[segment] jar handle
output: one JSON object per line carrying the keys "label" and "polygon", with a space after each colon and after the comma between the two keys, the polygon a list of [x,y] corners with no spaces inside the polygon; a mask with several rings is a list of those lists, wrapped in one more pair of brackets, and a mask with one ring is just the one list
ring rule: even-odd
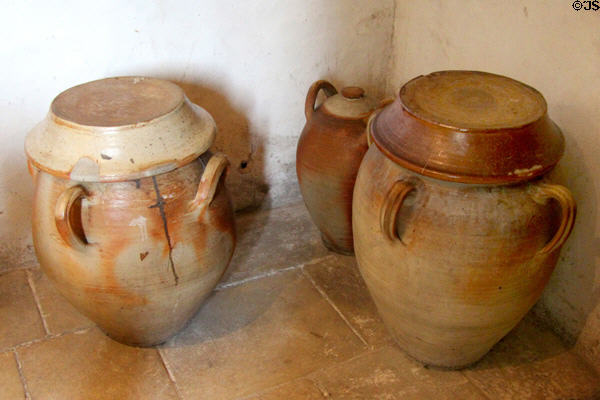
{"label": "jar handle", "polygon": [[201,212],[212,202],[220,179],[229,163],[225,154],[219,152],[213,155],[208,162],[203,172],[195,197],[190,206],[190,211]]}
{"label": "jar handle", "polygon": [[550,199],[556,200],[560,205],[562,213],[560,225],[558,229],[552,238],[543,248],[538,251],[538,254],[548,254],[560,248],[568,238],[572,230],[574,224],[576,213],[576,203],[570,191],[565,187],[561,185],[545,183],[543,183],[533,186],[532,197],[538,204],[545,204]]}
{"label": "jar handle", "polygon": [[414,190],[416,190],[416,187],[414,183],[407,180],[397,180],[391,187],[386,196],[380,212],[380,227],[386,238],[391,241],[397,240],[403,243],[397,232],[397,225],[396,223],[398,214],[407,195]]}
{"label": "jar handle", "polygon": [[[89,245],[85,237],[85,233],[81,232],[83,237],[75,231],[72,225],[72,221],[74,209],[73,205],[78,199],[86,196],[87,194],[84,188],[80,185],[76,185],[68,188],[59,196],[55,207],[55,222],[58,232],[65,243],[74,248],[81,250],[85,249]],[[78,218],[82,218],[80,214]]]}
{"label": "jar handle", "polygon": [[28,171],[34,182],[35,183],[38,170],[30,159],[27,160]]}
{"label": "jar handle", "polygon": [[388,98],[381,101],[378,107],[374,110],[372,112],[369,116],[366,122],[366,134],[367,144],[369,148],[372,143],[372,130],[371,125],[375,117],[388,105],[394,102],[396,100],[393,98]]}
{"label": "jar handle", "polygon": [[313,83],[309,89],[306,97],[305,104],[305,115],[308,122],[312,115],[316,108],[314,108],[317,96],[320,90],[324,90],[327,97],[330,97],[338,93],[336,89],[329,81],[324,80],[320,80]]}

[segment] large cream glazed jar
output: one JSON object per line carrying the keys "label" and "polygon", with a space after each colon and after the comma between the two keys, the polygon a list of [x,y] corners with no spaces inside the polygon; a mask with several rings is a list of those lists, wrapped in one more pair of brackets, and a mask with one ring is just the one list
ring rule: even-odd
{"label": "large cream glazed jar", "polygon": [[228,159],[222,154],[211,154],[208,150],[216,135],[216,127],[209,113],[190,102],[179,87],[167,81],[140,77],[123,77],[99,80],[74,87],[56,97],[46,118],[28,134],[25,148],[35,185],[33,216],[33,236],[36,253],[41,266],[64,297],[114,339],[128,344],[149,346],[163,342],[177,331],[193,316],[220,279],[230,261],[235,245],[235,229],[231,202],[223,181]]}
{"label": "large cream glazed jar", "polygon": [[459,368],[477,361],[517,324],[539,298],[555,267],[561,247],[572,229],[575,216],[575,203],[567,188],[549,182],[546,176],[562,155],[564,143],[561,132],[547,116],[545,101],[539,92],[519,82],[493,74],[465,71],[445,71],[416,78],[404,85],[396,101],[370,120],[368,134],[372,143],[359,169],[353,197],[353,222],[355,251],[360,271],[384,321],[399,346],[416,359],[431,365]]}

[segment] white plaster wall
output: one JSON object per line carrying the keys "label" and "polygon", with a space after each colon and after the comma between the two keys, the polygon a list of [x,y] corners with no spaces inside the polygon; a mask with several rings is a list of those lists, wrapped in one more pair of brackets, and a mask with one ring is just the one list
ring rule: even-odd
{"label": "white plaster wall", "polygon": [[600,214],[597,207],[600,202],[600,63],[600,11],[572,10],[571,1],[515,0],[424,0],[418,1],[396,0],[394,43],[394,64],[388,85],[388,92],[395,94],[403,82],[418,75],[445,69],[469,69],[489,71],[513,77],[539,89],[547,99],[550,116],[563,130],[566,140],[566,153],[553,174],[554,180],[569,187],[578,202],[578,215],[573,234],[563,249],[561,259],[537,309],[554,321],[556,327],[573,340],[580,352],[600,369]]}
{"label": "white plaster wall", "polygon": [[[176,1],[65,1],[58,2],[34,1],[4,1],[0,14],[0,270],[34,263],[30,234],[30,213],[33,188],[26,170],[22,144],[27,131],[43,118],[52,99],[63,90],[77,84],[109,76],[144,75],[166,78],[180,83],[192,100],[205,108],[215,117],[219,130],[216,147],[228,153],[232,164],[228,181],[237,209],[259,205],[270,207],[300,200],[294,168],[296,142],[303,125],[304,96],[313,80],[327,78],[337,85],[361,85],[377,97],[383,95],[391,47],[394,0],[326,0],[297,0],[275,1],[264,0]],[[241,161],[248,161],[247,169],[239,169]]]}

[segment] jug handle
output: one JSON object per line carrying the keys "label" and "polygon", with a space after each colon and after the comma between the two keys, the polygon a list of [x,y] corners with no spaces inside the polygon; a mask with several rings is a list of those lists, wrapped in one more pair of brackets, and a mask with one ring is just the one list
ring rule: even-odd
{"label": "jug handle", "polygon": [[315,110],[314,106],[317,98],[317,96],[320,90],[324,90],[327,97],[330,97],[338,93],[337,92],[336,88],[329,82],[325,80],[320,80],[313,83],[309,89],[306,97],[305,104],[305,114],[307,122],[311,117]]}
{"label": "jug handle", "polygon": [[545,183],[541,183],[532,187],[532,197],[535,202],[539,204],[545,204],[550,199],[556,200],[560,205],[562,211],[560,226],[552,238],[543,248],[539,250],[537,254],[548,254],[560,248],[568,238],[573,228],[576,214],[576,203],[570,191],[565,187],[561,185]]}
{"label": "jug handle", "polygon": [[366,123],[366,134],[367,144],[369,148],[372,143],[372,130],[371,126],[374,119],[386,106],[394,102],[396,98],[387,98],[382,100],[377,108],[371,112],[367,118]]}
{"label": "jug handle", "polygon": [[84,188],[80,185],[76,185],[68,188],[59,196],[55,207],[55,224],[62,239],[71,247],[81,250],[85,249],[88,245],[87,241],[84,241],[74,230],[71,224],[71,217],[73,210],[73,204],[81,197],[85,197],[87,194]]}
{"label": "jug handle", "polygon": [[190,205],[190,211],[197,212],[199,215],[205,208],[209,206],[213,199],[220,179],[229,163],[225,154],[219,152],[213,155],[208,162],[204,170],[194,199]]}
{"label": "jug handle", "polygon": [[380,227],[386,238],[391,241],[397,240],[403,243],[397,232],[397,225],[396,223],[398,214],[407,195],[414,190],[416,190],[416,187],[414,183],[407,180],[397,180],[391,187],[386,196],[380,212]]}

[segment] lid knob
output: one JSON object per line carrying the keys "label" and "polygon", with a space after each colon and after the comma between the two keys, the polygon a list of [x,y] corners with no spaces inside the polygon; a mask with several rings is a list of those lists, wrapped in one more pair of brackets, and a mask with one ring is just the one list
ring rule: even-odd
{"label": "lid knob", "polygon": [[364,96],[364,91],[362,88],[358,87],[344,87],[341,91],[343,97],[350,99],[356,99],[360,98]]}

